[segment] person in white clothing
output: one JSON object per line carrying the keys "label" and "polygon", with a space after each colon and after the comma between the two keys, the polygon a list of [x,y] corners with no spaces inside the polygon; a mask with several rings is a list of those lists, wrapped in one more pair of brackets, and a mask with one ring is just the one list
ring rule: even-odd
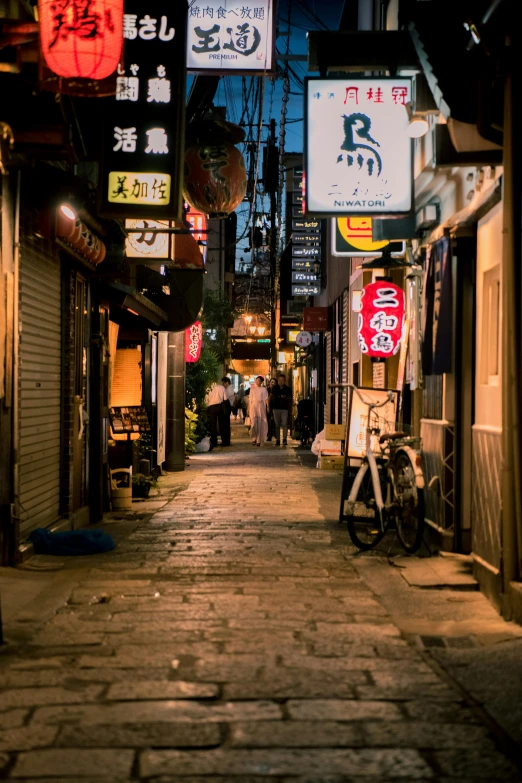
{"label": "person in white clothing", "polygon": [[252,445],[259,447],[266,439],[268,430],[267,407],[268,392],[266,388],[263,384],[264,380],[262,376],[258,376],[250,390],[248,414],[250,418],[251,428]]}

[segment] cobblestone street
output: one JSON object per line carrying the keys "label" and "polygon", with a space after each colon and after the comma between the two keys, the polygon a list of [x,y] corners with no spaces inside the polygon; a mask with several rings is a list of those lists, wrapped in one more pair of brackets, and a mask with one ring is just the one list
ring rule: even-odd
{"label": "cobblestone street", "polygon": [[338,498],[340,475],[309,469],[294,447],[253,449],[242,426],[234,425],[232,446],[190,458],[186,474],[164,477],[180,483],[171,501],[152,513],[112,523],[119,532],[117,548],[108,554],[71,559],[52,578],[53,594],[3,623],[7,642],[0,659],[0,775],[13,780],[83,783],[133,781],[200,783],[335,783],[380,781],[519,781],[522,777],[502,747],[491,723],[394,620],[388,602],[381,600],[367,580],[347,536],[326,514],[321,488]]}

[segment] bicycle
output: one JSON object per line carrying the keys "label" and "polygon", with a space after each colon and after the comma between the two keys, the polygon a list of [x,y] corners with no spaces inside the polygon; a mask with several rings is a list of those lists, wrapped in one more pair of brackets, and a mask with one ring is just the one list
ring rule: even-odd
{"label": "bicycle", "polygon": [[349,426],[348,421],[345,445],[345,459],[339,519],[340,524],[346,520],[350,539],[361,550],[370,550],[382,540],[393,519],[400,542],[406,553],[415,553],[422,543],[425,526],[424,509],[424,479],[421,466],[421,438],[406,434],[405,428],[399,431],[387,431],[390,426],[389,421],[378,416],[376,411],[394,400],[393,392],[388,391],[386,400],[378,403],[365,399],[358,388],[351,384],[334,384],[350,388],[368,408],[366,432],[365,454],[348,493],[348,448]]}

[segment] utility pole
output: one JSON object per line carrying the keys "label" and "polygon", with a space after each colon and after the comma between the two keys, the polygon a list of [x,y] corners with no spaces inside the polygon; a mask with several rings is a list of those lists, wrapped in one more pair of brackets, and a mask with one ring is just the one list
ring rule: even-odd
{"label": "utility pole", "polygon": [[166,442],[166,452],[165,467],[167,471],[177,472],[185,470],[185,367],[184,344],[184,331],[179,332],[169,332],[167,340],[167,393],[166,397],[167,411]]}
{"label": "utility pole", "polygon": [[[274,375],[277,365],[276,323],[276,300],[275,300],[277,277],[277,241],[276,218],[278,181],[277,174],[278,170],[276,152],[276,123],[274,118],[270,120],[270,137],[267,156],[267,165],[265,175],[265,191],[269,190],[270,198],[270,223],[271,227],[270,234],[269,256],[270,264],[271,316],[270,346],[271,362],[271,371]],[[275,181],[273,176],[276,172]]]}

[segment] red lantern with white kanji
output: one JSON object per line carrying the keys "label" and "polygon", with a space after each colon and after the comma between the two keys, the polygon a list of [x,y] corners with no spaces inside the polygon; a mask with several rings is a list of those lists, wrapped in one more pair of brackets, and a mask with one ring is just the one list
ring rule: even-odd
{"label": "red lantern with white kanji", "polygon": [[201,322],[197,321],[185,330],[185,362],[192,363],[198,361],[201,352],[203,333]]}
{"label": "red lantern with white kanji", "polygon": [[123,0],[39,0],[38,5],[40,27],[41,47],[47,66],[57,75],[66,78],[84,78],[97,80],[106,78],[116,70],[120,58],[123,39]]}
{"label": "red lantern with white kanji", "polygon": [[380,358],[388,358],[396,354],[400,349],[405,309],[405,302],[404,291],[400,287],[393,283],[385,281],[378,281],[364,286],[361,299],[361,308],[359,312],[358,331],[359,344],[361,352],[366,356]]}

